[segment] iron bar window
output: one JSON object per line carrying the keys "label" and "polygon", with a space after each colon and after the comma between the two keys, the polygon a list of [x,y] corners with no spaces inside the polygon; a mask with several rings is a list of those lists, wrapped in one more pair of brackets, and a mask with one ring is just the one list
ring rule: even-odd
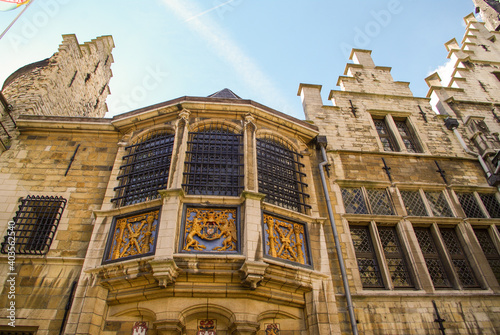
{"label": "iron bar window", "polygon": [[187,194],[202,195],[234,196],[238,196],[243,189],[243,155],[242,151],[243,135],[234,133],[228,126],[221,124],[209,124],[197,130],[189,133],[188,148],[185,166],[184,179],[183,187]]}
{"label": "iron bar window", "polygon": [[42,255],[47,253],[54,238],[61,216],[66,204],[66,199],[61,197],[45,196],[28,196],[22,200],[15,217],[13,219],[14,224],[11,230],[10,226],[1,247],[1,252],[7,254],[14,246],[16,254]]}
{"label": "iron bar window", "polygon": [[307,184],[303,182],[306,176],[303,171],[304,165],[299,161],[303,156],[291,148],[285,143],[273,138],[261,138],[257,140],[257,154],[258,174],[259,192],[267,195],[263,201],[279,206],[303,213],[312,207],[306,204],[306,199],[310,197],[306,192]]}
{"label": "iron bar window", "polygon": [[117,195],[113,200],[119,207],[155,199],[159,197],[158,190],[166,189],[169,176],[169,172],[173,147],[174,135],[169,133],[165,130],[159,130],[145,135],[139,139],[132,145],[125,148],[127,153],[123,158],[124,163],[119,169],[123,172],[117,177],[121,184],[115,188]]}

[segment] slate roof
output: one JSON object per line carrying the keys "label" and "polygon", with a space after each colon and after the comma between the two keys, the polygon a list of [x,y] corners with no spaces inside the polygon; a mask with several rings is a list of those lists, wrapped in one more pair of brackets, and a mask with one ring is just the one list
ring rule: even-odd
{"label": "slate roof", "polygon": [[224,89],[212,94],[207,97],[212,98],[232,99],[241,99],[241,98],[228,88],[224,88]]}

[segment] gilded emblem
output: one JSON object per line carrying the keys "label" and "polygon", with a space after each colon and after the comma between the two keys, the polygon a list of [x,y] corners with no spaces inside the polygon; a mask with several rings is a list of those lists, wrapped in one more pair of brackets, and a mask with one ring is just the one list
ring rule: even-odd
{"label": "gilded emblem", "polygon": [[210,252],[237,251],[238,245],[238,235],[236,225],[236,209],[198,208],[187,208],[184,236],[183,251],[205,251]]}
{"label": "gilded emblem", "polygon": [[158,223],[159,210],[117,219],[114,227],[112,244],[109,255],[108,260],[120,259],[121,258],[149,253],[153,251]]}
{"label": "gilded emblem", "polygon": [[265,334],[268,335],[279,335],[280,333],[280,329],[279,324],[273,323],[271,324],[266,324],[265,327]]}
{"label": "gilded emblem", "polygon": [[305,242],[305,238],[304,225],[299,223],[294,222],[275,217],[264,213],[264,222],[267,227],[265,234],[267,247],[266,248],[266,253],[271,256],[303,264],[309,264],[307,253],[307,246]]}

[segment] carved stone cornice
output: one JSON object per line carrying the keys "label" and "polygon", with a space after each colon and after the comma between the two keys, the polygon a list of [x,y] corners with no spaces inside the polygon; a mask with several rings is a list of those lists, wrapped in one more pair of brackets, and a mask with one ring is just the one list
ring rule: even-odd
{"label": "carved stone cornice", "polygon": [[165,288],[169,285],[174,283],[181,270],[176,264],[173,259],[154,259],[149,262],[152,268],[153,272],[153,276],[158,282],[159,286]]}

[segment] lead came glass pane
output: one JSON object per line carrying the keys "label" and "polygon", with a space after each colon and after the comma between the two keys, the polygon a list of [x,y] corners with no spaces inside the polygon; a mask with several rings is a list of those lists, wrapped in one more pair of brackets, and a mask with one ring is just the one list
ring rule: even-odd
{"label": "lead came glass pane", "polygon": [[386,190],[374,189],[366,189],[373,214],[386,215],[395,215],[392,207]]}
{"label": "lead came glass pane", "polygon": [[446,272],[442,263],[435,244],[434,239],[429,228],[415,228],[414,230],[423,255],[427,266],[428,271],[432,281],[435,288],[447,288],[452,287],[448,279]]}
{"label": "lead came glass pane", "polygon": [[443,240],[452,260],[452,262],[462,285],[466,288],[475,288],[479,287],[479,286],[472,270],[466,258],[466,256],[460,243],[457,235],[454,229],[451,228],[447,229],[440,229]]}
{"label": "lead came glass pane", "polygon": [[403,255],[400,248],[399,240],[395,227],[379,227],[378,229],[381,242],[389,269],[393,283],[396,288],[403,288],[414,287]]}
{"label": "lead came glass pane", "polygon": [[496,194],[488,193],[482,193],[484,194],[479,194],[480,197],[489,214],[491,218],[500,218],[500,204],[497,199],[495,195]]}
{"label": "lead came glass pane", "polygon": [[457,196],[462,207],[467,217],[472,218],[483,218],[485,217],[480,208],[473,193],[457,193]]}
{"label": "lead came glass pane", "polygon": [[385,152],[386,151],[395,151],[395,147],[394,142],[391,135],[388,130],[385,121],[380,119],[373,119],[378,134],[383,146]]}
{"label": "lead came glass pane", "polygon": [[407,213],[407,215],[412,216],[428,216],[427,212],[419,191],[400,191],[403,200]]}
{"label": "lead came glass pane", "polygon": [[342,194],[343,200],[346,213],[355,214],[369,214],[363,196],[361,188],[342,188]]}
{"label": "lead came glass pane", "polygon": [[360,226],[351,226],[350,228],[351,236],[356,254],[357,261],[362,283],[364,288],[383,288],[383,283],[381,277],[380,271],[374,251],[368,227]]}
{"label": "lead came glass pane", "polygon": [[475,234],[482,249],[493,272],[500,285],[500,255],[494,244],[492,239],[487,229],[474,229]]}
{"label": "lead came glass pane", "polygon": [[403,141],[408,152],[413,153],[421,152],[414,137],[405,121],[399,121],[395,120],[395,123],[402,140]]}
{"label": "lead came glass pane", "polygon": [[432,192],[427,191],[425,194],[434,215],[434,216],[443,217],[451,217],[453,216],[452,212],[444,195],[443,192]]}

